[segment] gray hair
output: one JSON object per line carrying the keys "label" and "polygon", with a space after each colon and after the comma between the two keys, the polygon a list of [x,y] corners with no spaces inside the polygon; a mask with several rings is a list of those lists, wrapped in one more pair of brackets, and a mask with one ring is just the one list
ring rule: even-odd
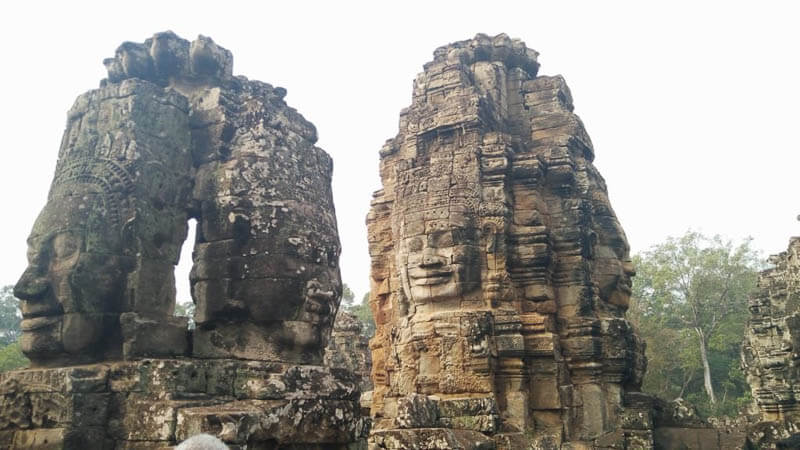
{"label": "gray hair", "polygon": [[229,450],[229,447],[227,446],[220,440],[214,436],[207,434],[197,434],[187,439],[177,446],[175,450]]}

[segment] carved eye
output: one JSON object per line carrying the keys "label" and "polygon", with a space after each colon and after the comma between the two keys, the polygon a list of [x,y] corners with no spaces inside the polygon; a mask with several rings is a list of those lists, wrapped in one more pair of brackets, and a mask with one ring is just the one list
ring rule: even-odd
{"label": "carved eye", "polygon": [[408,246],[409,251],[414,252],[418,252],[423,250],[423,242],[421,238],[420,237],[416,237],[410,239],[407,244]]}
{"label": "carved eye", "polygon": [[455,264],[462,263],[468,264],[476,262],[475,260],[474,253],[469,246],[457,246],[453,251],[451,255],[451,264]]}
{"label": "carved eye", "polygon": [[432,247],[441,248],[452,247],[454,244],[454,236],[452,231],[440,231],[432,234],[430,243]]}
{"label": "carved eye", "polygon": [[68,259],[77,253],[80,249],[81,244],[80,240],[71,233],[67,232],[68,233],[61,233],[53,238],[53,252],[55,259],[60,260]]}

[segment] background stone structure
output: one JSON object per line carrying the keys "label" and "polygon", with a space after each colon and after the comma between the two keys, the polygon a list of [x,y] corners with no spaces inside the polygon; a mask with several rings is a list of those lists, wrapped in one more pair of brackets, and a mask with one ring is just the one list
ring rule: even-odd
{"label": "background stone structure", "polygon": [[572,94],[561,76],[538,76],[537,53],[503,34],[493,37],[484,35],[438,48],[415,81],[411,106],[400,113],[399,133],[380,150],[383,190],[376,191],[367,220],[372,263],[370,303],[378,329],[372,342],[374,395],[372,411],[375,421],[370,441],[373,448],[556,448],[565,442],[578,446],[652,446],[652,399],[638,393],[645,367],[644,348],[624,315],[629,303],[632,269],[627,240],[609,203],[605,181],[593,165],[594,149],[581,120],[573,113]]}
{"label": "background stone structure", "polygon": [[[231,445],[252,448],[341,448],[361,438],[368,423],[360,417],[358,380],[348,371],[323,366],[323,357],[342,290],[338,265],[339,243],[330,185],[333,161],[316,145],[316,128],[283,101],[286,90],[232,74],[232,54],[202,35],[192,43],[166,31],[140,43],[125,42],[105,63],[109,74],[100,87],[79,97],[70,112],[49,199],[30,236],[29,266],[14,289],[22,301],[23,348],[34,368],[0,375],[0,448],[163,448],[200,431],[215,434]],[[185,318],[173,318],[175,298],[174,271],[191,217],[199,221],[191,280],[197,328],[189,334]]]}
{"label": "background stone structure", "polygon": [[768,440],[787,437],[800,431],[800,372],[797,367],[800,356],[800,237],[792,237],[786,251],[770,257],[769,262],[774,266],[760,273],[757,291],[751,296],[749,304],[750,314],[742,350],[742,362],[761,421],[774,423],[766,433],[764,437]]}
{"label": "background stone structure", "polygon": [[363,334],[364,324],[354,315],[341,309],[337,313],[334,326],[325,355],[325,365],[329,367],[345,369],[360,378],[360,388],[362,392],[372,391],[372,383],[370,378],[372,361],[367,337]]}

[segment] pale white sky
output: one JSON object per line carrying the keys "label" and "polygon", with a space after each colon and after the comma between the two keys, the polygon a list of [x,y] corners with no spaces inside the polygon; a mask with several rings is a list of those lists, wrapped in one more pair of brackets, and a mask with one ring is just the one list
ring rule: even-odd
{"label": "pale white sky", "polygon": [[[321,145],[334,159],[334,196],[342,245],[342,275],[359,299],[368,289],[368,260],[364,222],[372,191],[378,188],[378,149],[396,133],[399,109],[410,105],[412,81],[437,46],[483,33],[506,33],[540,52],[541,74],[564,74],[574,96],[577,114],[582,117],[595,145],[597,166],[608,182],[611,200],[635,252],[691,228],[737,239],[752,235],[755,246],[767,254],[784,250],[791,235],[799,235],[800,154],[795,136],[800,116],[799,8],[794,1],[706,2],[434,1],[304,2],[108,1],[96,2],[5,2],[0,8],[0,40],[3,44],[0,112],[3,146],[0,156],[0,194],[5,207],[0,227],[0,285],[14,283],[25,267],[25,239],[46,198],[68,109],[77,95],[94,87],[105,75],[101,59],[112,56],[117,45],[126,40],[141,42],[155,32],[170,29],[189,40],[203,33],[234,53],[234,73],[288,88],[287,102],[317,126]],[[179,281],[179,300],[189,299],[185,268]]]}

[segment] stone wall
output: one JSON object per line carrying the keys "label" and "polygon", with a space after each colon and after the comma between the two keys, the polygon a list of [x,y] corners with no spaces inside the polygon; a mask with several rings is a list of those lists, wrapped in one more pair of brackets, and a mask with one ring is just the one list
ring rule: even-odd
{"label": "stone wall", "polygon": [[358,380],[349,372],[309,365],[297,366],[257,361],[176,359],[146,359],[135,361],[102,363],[72,367],[31,369],[0,374],[0,448],[27,449],[166,449],[189,437],[202,432],[216,435],[232,448],[293,448],[312,449],[345,448],[365,433],[366,422],[360,418]]}

